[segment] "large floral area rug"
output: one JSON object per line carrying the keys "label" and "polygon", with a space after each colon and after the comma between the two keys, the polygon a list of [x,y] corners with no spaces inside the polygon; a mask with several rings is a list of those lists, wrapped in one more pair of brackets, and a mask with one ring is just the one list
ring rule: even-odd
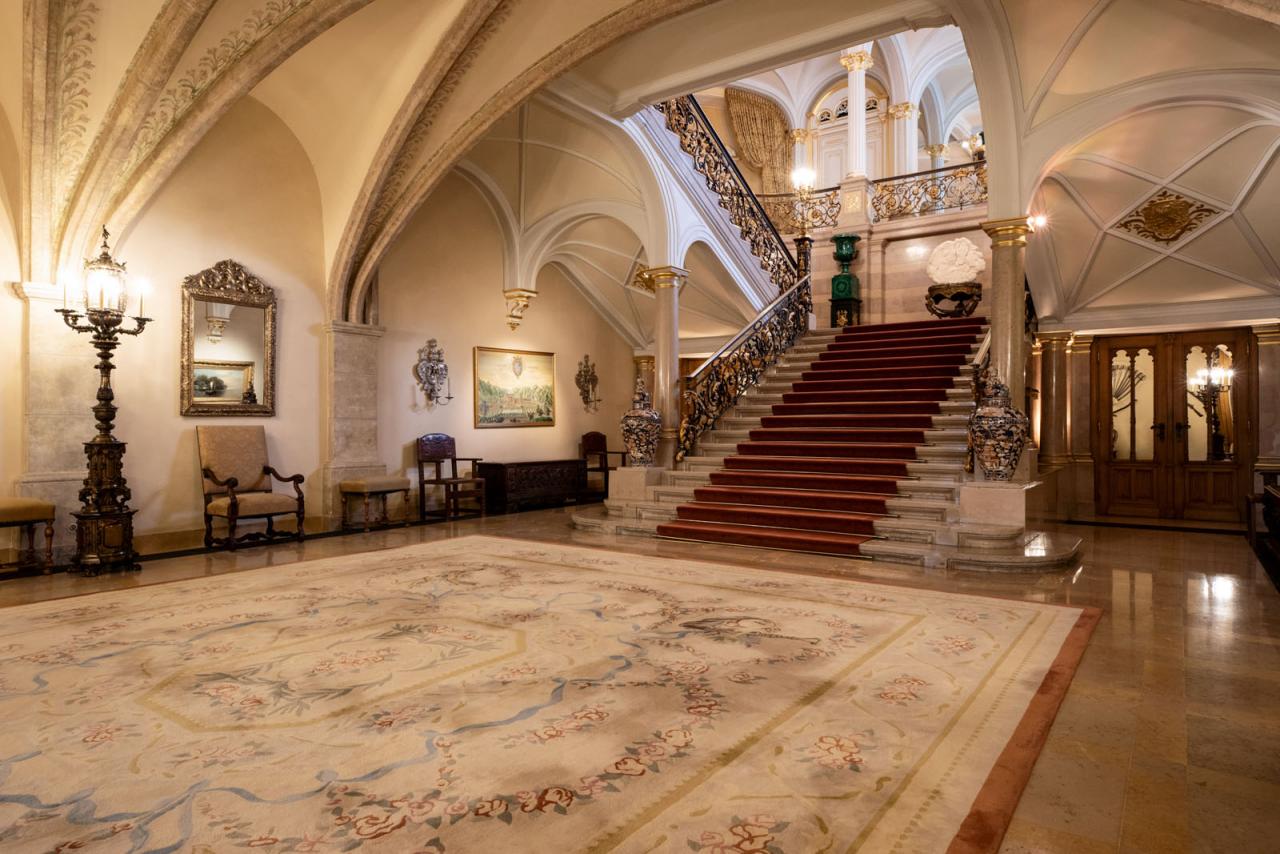
{"label": "large floral area rug", "polygon": [[876,852],[975,851],[996,844],[1090,628],[1089,614],[1073,609],[487,537],[470,538],[4,609],[0,638],[0,851],[265,851],[522,852]]}

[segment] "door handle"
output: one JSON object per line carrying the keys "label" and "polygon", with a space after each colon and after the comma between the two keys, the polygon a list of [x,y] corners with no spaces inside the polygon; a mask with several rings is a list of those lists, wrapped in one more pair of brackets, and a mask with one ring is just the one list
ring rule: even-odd
{"label": "door handle", "polygon": [[1164,422],[1160,422],[1152,425],[1152,429],[1155,431],[1156,435],[1159,440],[1164,440],[1166,435],[1166,426]]}
{"label": "door handle", "polygon": [[1189,424],[1185,422],[1176,422],[1174,425],[1176,437],[1181,437],[1189,428]]}

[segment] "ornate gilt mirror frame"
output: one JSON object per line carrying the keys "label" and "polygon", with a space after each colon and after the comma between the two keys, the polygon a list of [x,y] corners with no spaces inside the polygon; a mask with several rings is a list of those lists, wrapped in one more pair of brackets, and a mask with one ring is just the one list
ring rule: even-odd
{"label": "ornate gilt mirror frame", "polygon": [[[234,260],[227,259],[217,263],[210,268],[186,277],[183,282],[182,304],[180,384],[181,414],[185,416],[275,416],[276,298],[273,289]],[[198,299],[264,309],[264,336],[262,384],[258,397],[260,403],[201,403],[194,399],[195,306]]]}

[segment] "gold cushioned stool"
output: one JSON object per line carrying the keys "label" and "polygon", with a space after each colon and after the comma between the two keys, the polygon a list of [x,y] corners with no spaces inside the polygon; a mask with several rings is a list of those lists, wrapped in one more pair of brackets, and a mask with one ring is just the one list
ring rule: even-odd
{"label": "gold cushioned stool", "polygon": [[[0,497],[0,528],[9,527],[17,527],[26,532],[27,548],[19,550],[19,560],[14,564],[5,564],[1,566],[15,565],[21,569],[40,565],[44,573],[52,572],[53,560],[54,523],[56,516],[55,505],[38,499],[23,497]],[[45,524],[44,532],[45,542],[43,562],[38,562],[35,544],[35,526],[41,522]]]}
{"label": "gold cushioned stool", "polygon": [[391,524],[388,512],[388,495],[397,492],[401,493],[402,509],[402,524],[406,526],[410,523],[408,505],[410,482],[407,477],[390,475],[380,475],[344,480],[339,483],[339,490],[342,501],[342,530],[348,530],[359,526],[348,521],[348,499],[354,497],[363,498],[363,531],[368,532],[371,528],[370,506],[372,497],[380,498],[381,506],[380,518],[375,523],[380,527],[385,527]]}

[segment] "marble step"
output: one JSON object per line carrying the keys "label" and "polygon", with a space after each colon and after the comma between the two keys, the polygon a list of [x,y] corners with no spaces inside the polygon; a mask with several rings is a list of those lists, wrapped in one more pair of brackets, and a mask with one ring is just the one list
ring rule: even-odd
{"label": "marble step", "polygon": [[958,500],[959,482],[955,480],[943,480],[906,478],[898,481],[898,495],[906,497],[943,501],[953,503]]}
{"label": "marble step", "polygon": [[958,506],[952,501],[899,495],[889,497],[886,502],[886,511],[893,516],[921,519],[929,519],[939,522],[949,521],[955,517],[958,511]]}

